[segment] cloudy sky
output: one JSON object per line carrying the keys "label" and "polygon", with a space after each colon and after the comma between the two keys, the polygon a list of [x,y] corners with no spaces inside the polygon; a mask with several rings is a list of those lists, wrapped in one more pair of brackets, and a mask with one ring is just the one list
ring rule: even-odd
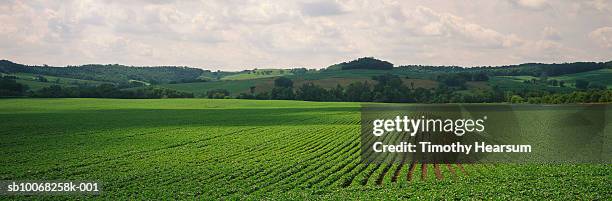
{"label": "cloudy sky", "polygon": [[0,59],[7,59],[20,63],[36,65],[45,64],[59,66],[92,63],[116,63],[130,65],[184,65],[209,69],[233,70],[257,68],[301,67],[318,68],[364,56],[372,56],[387,60],[397,65],[404,64],[459,65],[468,66],[515,64],[527,62],[612,61],[612,3],[606,0],[580,1],[517,0],[447,1],[371,1],[361,0],[295,1],[193,0],[179,1],[163,0],[141,1],[100,0],[92,1],[24,1],[2,0],[0,4]]}

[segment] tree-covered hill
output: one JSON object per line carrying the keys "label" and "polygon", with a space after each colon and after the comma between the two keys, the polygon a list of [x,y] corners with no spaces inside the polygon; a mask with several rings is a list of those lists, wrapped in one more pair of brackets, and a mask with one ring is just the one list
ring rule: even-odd
{"label": "tree-covered hill", "polygon": [[345,70],[360,69],[381,70],[389,70],[393,68],[393,64],[387,61],[376,59],[372,57],[362,57],[364,58],[359,58],[348,62],[344,62],[330,66],[326,69],[331,70]]}
{"label": "tree-covered hill", "polygon": [[482,72],[492,76],[533,76],[537,77],[542,76],[556,76],[590,71],[608,68],[612,68],[612,61],[607,62],[581,62],[553,64],[535,63],[528,63],[516,65],[498,66],[469,67],[449,66],[435,66],[411,65],[399,66],[397,69],[420,72],[433,73],[460,73],[465,72],[470,73]]}
{"label": "tree-covered hill", "polygon": [[405,65],[394,68],[392,63],[371,57],[365,57],[350,61],[332,65],[325,69],[331,73],[342,74],[344,73],[336,70],[392,70],[392,72],[387,72],[373,71],[373,73],[391,73],[395,74],[422,73],[436,74],[455,73],[485,73],[491,76],[533,76],[537,77],[544,76],[557,76],[584,72],[608,68],[612,68],[612,61],[606,62],[582,62],[545,64],[543,63],[528,63],[515,65],[497,66],[484,66],[472,67],[450,66],[409,65]]}
{"label": "tree-covered hill", "polygon": [[96,64],[92,64],[77,66],[58,67],[44,66],[29,66],[18,64],[5,60],[0,60],[0,72],[7,74],[16,73],[27,73],[71,78],[87,80],[91,80],[112,82],[120,84],[130,82],[130,80],[135,80],[142,81],[154,84],[162,83],[183,82],[191,82],[196,81],[205,71],[197,68],[169,66],[151,67],[137,67],[114,64],[102,65]]}

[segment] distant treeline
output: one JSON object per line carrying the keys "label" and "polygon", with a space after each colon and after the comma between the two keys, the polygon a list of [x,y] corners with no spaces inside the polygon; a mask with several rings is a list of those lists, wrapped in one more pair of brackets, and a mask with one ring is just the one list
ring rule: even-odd
{"label": "distant treeline", "polygon": [[171,98],[192,98],[195,96],[191,93],[187,93],[169,89],[152,87],[141,88],[132,90],[122,90],[114,85],[110,84],[104,84],[93,87],[62,87],[58,85],[54,85],[47,87],[45,87],[30,94],[31,97],[52,98],[110,98],[133,99],[148,99]]}
{"label": "distant treeline", "polygon": [[18,64],[5,60],[0,60],[0,72],[5,73],[28,73],[64,77],[79,79],[111,82],[116,83],[126,83],[132,80],[137,80],[147,82],[153,84],[177,82],[192,82],[199,81],[198,78],[206,71],[196,68],[167,66],[157,67],[136,67],[113,64],[114,65],[103,65],[93,64],[78,66],[57,67],[43,66],[29,66]]}
{"label": "distant treeline", "polygon": [[[330,66],[325,72],[359,69],[375,69],[382,73],[369,81],[352,83],[344,86],[338,85],[333,88],[325,88],[309,83],[294,87],[292,80],[286,77],[280,77],[274,80],[274,87],[267,92],[255,93],[255,87],[251,87],[249,93],[242,93],[236,98],[249,99],[265,99],[327,101],[390,102],[415,103],[464,103],[509,102],[552,103],[610,102],[609,96],[610,92],[604,85],[586,80],[577,80],[572,84],[576,89],[566,87],[567,83],[546,77],[583,72],[607,68],[612,68],[612,62],[583,62],[556,64],[544,64],[534,63],[496,67],[480,67],[466,68],[454,66],[402,66],[394,68],[391,63],[370,57],[366,57]],[[26,85],[18,83],[15,76],[3,76],[0,82],[0,97],[89,97],[112,98],[191,98],[195,95],[169,89],[146,86],[150,84],[209,81],[207,79],[216,80],[233,73],[219,71],[213,72],[194,68],[180,67],[133,67],[118,65],[91,65],[60,67],[38,66],[27,66],[0,59],[0,73],[27,73],[37,75],[36,81],[50,83],[43,75],[47,75],[87,80],[107,81],[113,84],[69,84],[73,86],[51,86],[32,91]],[[488,81],[491,76],[511,76],[529,75],[537,78],[524,81],[524,85],[516,88],[511,87],[501,88],[495,85],[490,85],[485,89],[467,90],[466,83],[470,81]],[[428,79],[437,81],[438,87],[431,89],[415,87],[413,83],[403,83],[402,79],[393,73],[401,74],[409,71]],[[229,91],[224,89],[217,89],[206,92],[205,98],[232,98]],[[319,71],[296,68],[290,71],[295,77]],[[136,87],[139,89],[127,89]],[[56,83],[60,84],[58,78]]]}
{"label": "distant treeline", "polygon": [[439,103],[462,102],[504,102],[504,95],[501,90],[491,91],[483,91],[477,95],[466,95],[453,92],[454,88],[443,85],[433,90],[422,88],[411,87],[404,85],[402,79],[397,76],[387,74],[373,77],[371,82],[366,81],[362,82],[354,82],[345,87],[338,85],[334,88],[330,89],[326,89],[312,83],[306,83],[294,89],[292,80],[282,77],[276,79],[274,87],[270,93],[266,92],[255,94],[242,93],[236,98],[249,99],[268,99],[291,100],[320,101],[338,101],[361,102],[387,102],[410,103]]}
{"label": "distant treeline", "polygon": [[[448,85],[444,82],[435,89],[415,88],[412,84],[408,86],[397,76],[387,74],[373,77],[371,82],[355,82],[344,87],[340,85],[330,89],[326,89],[312,83],[306,83],[294,89],[293,80],[283,77],[275,79],[273,89],[269,92],[255,93],[255,87],[251,87],[249,93],[242,93],[235,98],[242,99],[283,100],[370,102],[424,103],[491,103],[500,102],[546,104],[577,103],[603,103],[612,102],[612,91],[599,85],[594,85],[584,80],[577,81],[575,85],[579,91],[568,93],[560,93],[524,88],[518,91],[504,90],[494,86],[491,90],[478,90],[471,93],[460,93],[455,91],[462,87],[456,82],[450,82],[456,85]],[[164,88],[148,87],[126,90],[112,84],[103,84],[96,86],[63,87],[58,85],[54,85],[34,91],[29,91],[27,86],[16,82],[14,76],[2,76],[0,80],[0,97],[31,97],[54,98],[131,98],[135,99],[146,98],[193,98],[195,94],[182,92]],[[229,91],[222,89],[216,89],[206,92],[206,98],[231,98]],[[477,73],[470,76],[463,74],[454,76],[446,76],[440,79],[457,79],[461,80],[469,78],[479,77]]]}
{"label": "distant treeline", "polygon": [[[142,81],[152,84],[200,82],[214,80],[218,80],[225,76],[237,73],[220,71],[213,72],[196,68],[171,66],[149,67],[141,67],[127,66],[115,64],[102,65],[98,64],[92,64],[77,66],[58,67],[42,66],[29,66],[15,63],[5,60],[0,60],[0,73],[26,73],[64,77],[87,80],[103,81],[119,84],[126,84],[133,80]],[[319,70],[293,69],[289,71],[295,75],[300,75],[308,73],[318,73],[322,71],[349,70],[371,70],[413,72],[429,73],[432,79],[441,74],[458,73],[484,74],[490,76],[516,76],[523,75],[539,77],[544,76],[555,76],[589,71],[606,68],[612,68],[612,62],[582,62],[554,64],[529,63],[525,64],[493,67],[489,66],[478,67],[438,66],[408,65],[395,67],[392,63],[370,57],[365,57],[350,61],[332,65],[325,69]]]}
{"label": "distant treeline", "polygon": [[[566,94],[562,94],[546,91],[539,91],[535,90],[527,91],[504,91],[497,87],[490,90],[479,90],[472,93],[463,93],[455,92],[459,87],[442,84],[438,87],[434,89],[417,88],[405,86],[401,78],[397,76],[386,74],[387,75],[376,76],[372,78],[373,82],[356,82],[349,84],[346,88],[339,85],[331,89],[326,89],[312,83],[306,83],[294,89],[293,82],[289,79],[282,77],[275,79],[274,88],[269,92],[255,93],[253,87],[249,93],[242,93],[236,98],[243,99],[258,99],[289,100],[323,101],[376,102],[415,103],[490,103],[501,102],[524,103],[545,103],[549,104],[570,103],[583,103],[612,102],[612,90],[598,87],[594,88],[585,88],[579,91]],[[207,95],[208,98],[228,98],[229,92],[223,89],[211,90]],[[460,75],[449,77],[460,77],[458,79],[462,79]]]}
{"label": "distant treeline", "polygon": [[557,104],[580,103],[607,103],[612,102],[612,90],[591,89],[593,90],[581,91],[575,91],[571,93],[565,94],[550,94],[537,97],[538,96],[524,98],[518,95],[512,95],[508,102],[515,103],[545,104]]}
{"label": "distant treeline", "polygon": [[491,76],[533,76],[537,77],[544,76],[557,76],[567,74],[571,74],[607,68],[612,68],[612,62],[577,62],[573,63],[550,64],[534,63],[529,63],[517,65],[499,66],[491,67],[493,66],[473,67],[468,68],[456,66],[428,66],[414,65],[398,66],[399,69],[419,71],[419,72],[442,73],[481,72]]}
{"label": "distant treeline", "polygon": [[[482,73],[491,76],[533,76],[537,77],[544,76],[555,76],[578,73],[607,68],[612,68],[612,61],[607,62],[581,62],[554,64],[530,63],[516,65],[498,66],[494,67],[490,66],[473,67],[447,66],[408,65],[400,66],[396,68],[402,70],[420,72],[426,72],[434,74],[459,73]],[[382,70],[389,70],[393,69],[393,64],[386,61],[379,60],[371,57],[364,57],[348,62],[339,63],[328,67],[327,70],[346,70],[359,69]]]}
{"label": "distant treeline", "polygon": [[53,85],[33,91],[28,91],[28,86],[16,82],[15,78],[11,76],[0,77],[0,97],[26,97],[49,98],[115,98],[138,99],[167,98],[192,98],[195,96],[191,93],[181,92],[169,89],[152,87],[147,87],[127,90],[123,89],[116,85],[110,84],[103,84],[95,86],[86,86],[64,87],[57,85]]}

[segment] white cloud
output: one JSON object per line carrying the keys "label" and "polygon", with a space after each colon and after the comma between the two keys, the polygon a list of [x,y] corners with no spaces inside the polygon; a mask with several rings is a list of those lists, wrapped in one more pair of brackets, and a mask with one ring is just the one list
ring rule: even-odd
{"label": "white cloud", "polygon": [[545,39],[550,40],[554,40],[556,41],[561,40],[561,36],[560,32],[556,29],[552,27],[545,27],[543,31],[542,32],[542,37]]}
{"label": "white cloud", "polygon": [[524,8],[535,9],[541,9],[546,7],[549,6],[549,5],[547,0],[511,0],[514,4]]}
{"label": "white cloud", "polygon": [[407,20],[409,25],[420,34],[427,36],[443,37],[448,38],[466,43],[471,47],[476,46],[491,48],[513,47],[521,43],[521,39],[514,35],[510,34],[505,35],[493,30],[471,22],[467,21],[460,17],[446,13],[440,13],[426,7],[418,6],[414,11],[404,11],[409,16]]}
{"label": "white cloud", "polygon": [[609,12],[611,12],[612,10],[612,4],[607,0],[585,0],[587,1],[583,1],[583,3],[596,9],[600,11]]}
{"label": "white cloud", "polygon": [[[259,0],[237,1],[233,0],[215,1],[126,1],[106,0],[102,1],[58,1],[54,2],[16,1],[0,2],[0,58],[28,64],[41,64],[60,65],[90,63],[121,63],[131,65],[186,65],[208,68],[237,70],[242,68],[265,67],[324,67],[333,63],[364,56],[373,56],[388,60],[396,64],[477,65],[492,65],[529,62],[561,62],[571,60],[610,60],[611,50],[609,29],[612,19],[605,11],[610,7],[606,1],[564,2],[550,3],[546,1],[521,0],[503,3],[482,0],[473,2],[401,1],[392,0],[370,1],[355,0],[337,1],[283,1]],[[565,15],[572,12],[576,15]]]}
{"label": "white cloud", "polygon": [[589,33],[589,37],[603,47],[612,49],[612,27],[601,27]]}
{"label": "white cloud", "polygon": [[314,16],[326,16],[342,14],[343,12],[341,7],[336,2],[330,1],[319,1],[317,2],[311,2],[301,3],[300,6],[301,10],[305,15]]}

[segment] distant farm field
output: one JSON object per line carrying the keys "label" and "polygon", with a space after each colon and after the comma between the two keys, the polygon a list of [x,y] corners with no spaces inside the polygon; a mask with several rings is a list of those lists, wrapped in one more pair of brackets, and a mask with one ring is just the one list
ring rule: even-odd
{"label": "distant farm field", "polygon": [[[102,194],[93,198],[122,200],[131,199],[155,200],[160,198],[207,199],[337,199],[448,199],[470,197],[477,199],[517,199],[608,200],[612,198],[612,168],[608,165],[520,165],[504,164],[492,165],[420,164],[413,166],[394,164],[364,164],[360,162],[359,148],[360,138],[360,104],[325,102],[187,99],[128,100],[107,99],[0,99],[0,148],[0,180],[75,180],[98,181],[102,183]],[[50,196],[45,199],[64,199],[73,197]],[[19,199],[32,199],[24,196],[10,196]]]}
{"label": "distant farm field", "polygon": [[[568,87],[574,87],[575,80],[581,79],[590,82],[600,84],[609,88],[612,87],[612,79],[610,79],[612,76],[612,69],[606,68],[607,69],[602,69],[584,72],[564,75],[558,76],[553,76],[546,78],[550,80],[564,81]],[[498,84],[504,86],[511,86],[513,85],[517,87],[521,85],[524,81],[528,81],[540,79],[538,77],[530,76],[498,76],[493,78],[493,82],[491,83]]]}
{"label": "distant farm field", "polygon": [[608,68],[604,69],[602,69],[591,71],[585,72],[566,75],[561,76],[553,77],[553,79],[563,80],[567,82],[572,83],[576,81],[574,80],[581,79],[588,81],[601,84],[608,87],[608,88],[612,87],[612,69]]}
{"label": "distant farm field", "polygon": [[289,71],[291,70],[277,69],[257,69],[255,70],[251,70],[246,72],[242,72],[231,75],[226,76],[221,79],[224,80],[236,80],[255,79],[273,77],[283,76],[288,75],[294,75]]}

